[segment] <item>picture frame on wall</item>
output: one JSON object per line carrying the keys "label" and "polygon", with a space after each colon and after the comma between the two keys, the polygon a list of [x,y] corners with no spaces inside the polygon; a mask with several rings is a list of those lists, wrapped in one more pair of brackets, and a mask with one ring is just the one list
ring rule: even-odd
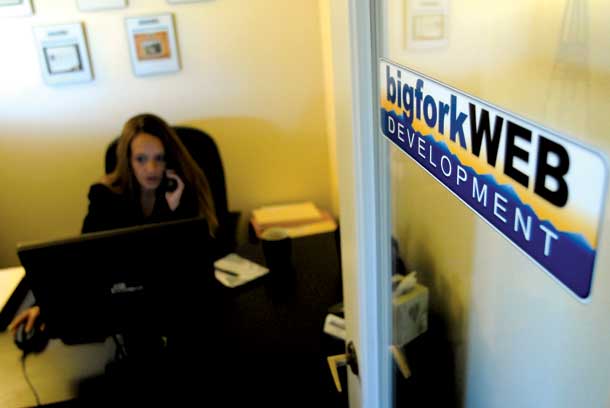
{"label": "picture frame on wall", "polygon": [[31,0],[0,0],[0,17],[14,17],[29,16],[33,14],[33,10]]}
{"label": "picture frame on wall", "polygon": [[181,67],[179,57],[177,43],[174,26],[174,19],[173,14],[162,14],[152,16],[130,17],[126,18],[126,23],[130,53],[133,71],[136,76],[148,76],[179,71]]}
{"label": "picture frame on wall", "polygon": [[449,0],[411,0],[408,2],[404,2],[404,21],[402,29],[405,43],[405,51],[423,49],[428,49],[441,48],[448,45],[449,29]]}
{"label": "picture frame on wall", "polygon": [[127,0],[77,0],[79,10],[84,11],[94,11],[110,9],[114,9],[125,8],[127,5]]}
{"label": "picture frame on wall", "polygon": [[37,45],[43,78],[48,85],[57,85],[87,82],[93,80],[93,75],[89,58],[89,53],[82,23],[42,26],[34,27],[34,33]]}
{"label": "picture frame on wall", "polygon": [[167,3],[171,4],[175,4],[190,3],[201,2],[205,0],[167,0]]}

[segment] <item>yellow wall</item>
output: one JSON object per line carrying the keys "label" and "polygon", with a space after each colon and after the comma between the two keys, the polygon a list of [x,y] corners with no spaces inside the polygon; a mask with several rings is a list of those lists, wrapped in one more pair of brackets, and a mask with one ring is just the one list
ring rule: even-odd
{"label": "yellow wall", "polygon": [[[157,113],[173,124],[186,123],[198,126],[212,134],[218,143],[225,165],[230,209],[243,210],[242,235],[250,210],[259,205],[309,199],[328,209],[333,207],[333,187],[329,179],[329,155],[325,114],[324,85],[318,2],[304,0],[284,2],[269,0],[218,0],[171,6],[163,0],[130,0],[128,8],[96,12],[79,12],[75,0],[56,0],[52,2],[34,1],[36,11],[33,17],[7,18],[0,20],[0,34],[3,55],[0,82],[0,183],[0,268],[18,264],[14,246],[17,241],[50,238],[78,233],[86,211],[88,186],[102,175],[104,148],[130,116],[145,111]],[[95,78],[91,83],[50,87],[43,83],[32,32],[33,25],[84,22]],[[123,17],[161,13],[174,12],[182,66],[181,72],[144,78],[132,75]]]}

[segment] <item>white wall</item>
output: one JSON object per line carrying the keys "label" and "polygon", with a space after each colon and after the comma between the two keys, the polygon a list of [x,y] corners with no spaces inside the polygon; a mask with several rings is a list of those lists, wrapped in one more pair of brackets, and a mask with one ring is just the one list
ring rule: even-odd
{"label": "white wall", "polygon": [[[0,69],[0,184],[4,187],[0,197],[0,267],[16,265],[15,242],[77,234],[86,211],[88,186],[102,175],[104,148],[131,115],[147,111],[157,113],[173,124],[193,124],[211,133],[218,143],[225,165],[230,209],[243,210],[242,238],[250,210],[259,205],[310,199],[325,208],[332,209],[334,192],[331,183],[325,108],[321,37],[318,3],[306,0],[279,2],[268,0],[212,0],[172,6],[161,0],[131,0],[125,9],[80,13],[74,0],[34,1],[35,16],[0,20],[0,42],[4,57]],[[95,78],[91,83],[53,87],[43,84],[32,32],[32,26],[84,21]],[[123,18],[171,11],[175,17],[182,67],[181,72],[144,78],[132,75]]]}

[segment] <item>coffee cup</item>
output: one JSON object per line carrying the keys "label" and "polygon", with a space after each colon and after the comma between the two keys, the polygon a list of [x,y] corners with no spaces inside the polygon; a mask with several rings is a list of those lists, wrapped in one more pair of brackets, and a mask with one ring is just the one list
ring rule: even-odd
{"label": "coffee cup", "polygon": [[287,232],[284,228],[274,227],[263,230],[260,237],[261,239],[263,252],[266,264],[271,273],[283,272],[285,273],[292,269],[292,241]]}

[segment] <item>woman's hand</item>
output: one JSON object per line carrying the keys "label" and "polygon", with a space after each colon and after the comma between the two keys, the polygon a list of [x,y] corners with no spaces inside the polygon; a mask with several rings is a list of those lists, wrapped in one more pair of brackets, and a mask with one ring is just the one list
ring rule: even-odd
{"label": "woman's hand", "polygon": [[169,191],[165,193],[165,197],[169,207],[174,212],[179,205],[181,197],[185,186],[183,182],[174,170],[166,170],[166,177],[175,180],[177,184],[177,188],[174,191],[170,192]]}
{"label": "woman's hand", "polygon": [[[27,332],[31,331],[40,315],[40,306],[33,306],[23,311],[13,319],[13,321],[9,324],[8,329],[14,334],[21,323],[25,322],[25,331]],[[41,330],[44,330],[44,325],[41,325]]]}

